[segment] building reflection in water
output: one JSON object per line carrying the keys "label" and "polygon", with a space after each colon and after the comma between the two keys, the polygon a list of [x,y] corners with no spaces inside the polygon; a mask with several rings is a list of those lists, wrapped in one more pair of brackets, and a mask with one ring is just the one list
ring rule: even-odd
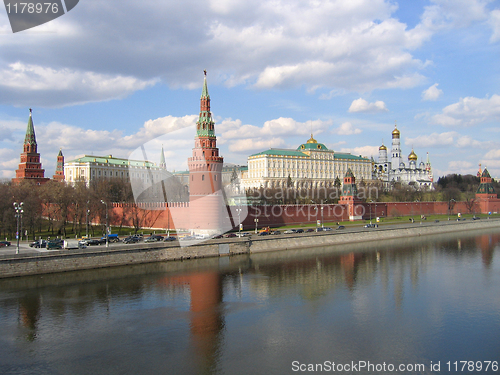
{"label": "building reflection in water", "polygon": [[31,294],[31,293],[19,298],[19,321],[22,326],[26,331],[25,338],[29,341],[34,341],[37,336],[37,327],[40,316],[41,303],[39,294]]}
{"label": "building reflection in water", "polygon": [[223,341],[224,319],[222,309],[223,294],[222,283],[222,275],[217,271],[211,272],[203,272],[166,278],[162,280],[162,284],[180,285],[189,287],[190,291],[190,329],[192,345],[195,352],[194,358],[198,361],[198,367],[204,371],[201,372],[211,372],[216,368],[221,351],[220,346]]}
{"label": "building reflection in water", "polygon": [[496,234],[495,235],[489,234],[485,234],[480,236],[475,237],[476,241],[476,246],[481,252],[482,262],[485,268],[490,268],[492,264],[493,260],[493,254],[496,246],[500,241],[500,235]]}

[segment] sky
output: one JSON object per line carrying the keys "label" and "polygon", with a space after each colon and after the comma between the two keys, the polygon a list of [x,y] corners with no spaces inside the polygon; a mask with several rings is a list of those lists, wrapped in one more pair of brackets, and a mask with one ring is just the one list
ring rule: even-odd
{"label": "sky", "polygon": [[[0,179],[15,177],[31,107],[39,151],[46,178],[54,175],[57,154],[61,148],[66,161],[85,155],[129,157],[146,146],[148,160],[159,162],[160,149],[163,144],[169,170],[184,170],[192,147],[205,68],[220,152],[225,162],[245,165],[249,155],[271,148],[296,148],[313,134],[315,139],[336,151],[377,158],[379,145],[391,146],[391,133],[396,123],[401,133],[401,147],[405,160],[413,148],[419,159],[425,161],[428,153],[436,180],[449,173],[476,174],[481,163],[495,179],[500,177],[500,0],[423,0],[401,1],[377,0],[266,0],[244,1],[233,0],[181,1],[81,0],[71,12],[45,24],[13,34],[5,8],[0,8]],[[180,143],[179,133],[187,137]]]}

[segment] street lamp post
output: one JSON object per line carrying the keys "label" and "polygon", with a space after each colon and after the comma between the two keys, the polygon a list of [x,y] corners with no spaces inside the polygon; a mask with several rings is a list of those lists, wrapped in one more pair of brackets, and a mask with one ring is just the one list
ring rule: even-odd
{"label": "street lamp post", "polygon": [[17,230],[16,235],[17,243],[16,254],[19,254],[19,243],[20,237],[19,239],[20,233],[20,218],[22,221],[23,207],[23,202],[18,203],[14,201],[13,205],[15,210],[15,217],[17,220]]}
{"label": "street lamp post", "polygon": [[451,202],[453,202],[451,201],[456,202],[455,199],[453,199],[453,198],[449,200],[448,211],[448,222],[450,219],[449,215],[450,216],[452,211],[452,207]]}
{"label": "street lamp post", "polygon": [[239,234],[240,239],[241,237],[241,232],[242,226],[240,218],[241,210],[242,212],[241,206],[240,208],[236,208],[236,210],[238,214],[238,220]]}
{"label": "street lamp post", "polygon": [[101,200],[101,204],[102,202],[106,207],[106,224],[105,233],[106,243],[106,247],[109,247],[108,232],[108,207],[107,202],[106,202],[103,200]]}
{"label": "street lamp post", "polygon": [[324,222],[323,211],[324,209],[323,204],[322,202],[321,209],[321,225],[323,229],[324,226]]}
{"label": "street lamp post", "polygon": [[88,229],[88,223],[89,225],[88,219],[90,211],[88,208],[88,205],[89,201],[87,201],[86,214],[86,236],[87,240],[89,238]]}
{"label": "street lamp post", "polygon": [[255,225],[255,234],[257,234],[257,228],[259,219],[255,218],[257,219],[254,219]]}

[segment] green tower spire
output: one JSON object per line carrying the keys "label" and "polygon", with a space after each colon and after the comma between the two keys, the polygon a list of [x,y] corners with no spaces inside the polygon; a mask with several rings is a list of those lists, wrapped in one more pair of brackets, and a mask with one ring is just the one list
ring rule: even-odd
{"label": "green tower spire", "polygon": [[204,80],[202,92],[200,102],[200,110],[199,119],[197,123],[197,137],[215,137],[215,124],[211,117],[210,106],[210,97],[208,93],[207,81],[206,77],[207,73],[204,69]]}
{"label": "green tower spire", "polygon": [[24,144],[27,145],[36,145],[36,139],[33,122],[32,119],[32,110],[30,107],[30,112],[25,139]]}

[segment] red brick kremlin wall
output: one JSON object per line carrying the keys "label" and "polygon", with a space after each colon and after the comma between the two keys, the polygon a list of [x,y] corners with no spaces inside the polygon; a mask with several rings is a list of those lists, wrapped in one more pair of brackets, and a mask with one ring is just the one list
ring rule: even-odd
{"label": "red brick kremlin wall", "polygon": [[[112,220],[116,221],[123,216],[125,209],[125,219],[121,224],[125,226],[133,226],[132,216],[140,217],[146,227],[169,229],[189,229],[190,224],[189,203],[169,203],[168,209],[165,203],[159,204],[140,204],[135,207],[131,204],[114,203]],[[248,206],[248,216],[243,220],[244,230],[256,229],[254,218],[258,218],[258,227],[270,226],[275,227],[285,225],[308,223],[315,223],[322,219],[321,210],[321,205],[277,205],[275,206]],[[383,217],[414,216],[440,214],[455,216],[459,213],[466,214],[470,213],[465,202],[456,202],[450,212],[448,208],[448,202],[392,202],[386,203],[378,202],[376,203],[361,203],[355,206],[356,214],[362,215],[364,220],[377,217]],[[349,220],[347,205],[332,204],[323,206],[323,222],[337,222]],[[473,210],[474,213],[500,212],[500,199],[488,202],[489,211],[484,211],[481,202],[476,203]],[[112,225],[120,225],[120,222],[113,222]],[[235,222],[239,219],[235,217]]]}

